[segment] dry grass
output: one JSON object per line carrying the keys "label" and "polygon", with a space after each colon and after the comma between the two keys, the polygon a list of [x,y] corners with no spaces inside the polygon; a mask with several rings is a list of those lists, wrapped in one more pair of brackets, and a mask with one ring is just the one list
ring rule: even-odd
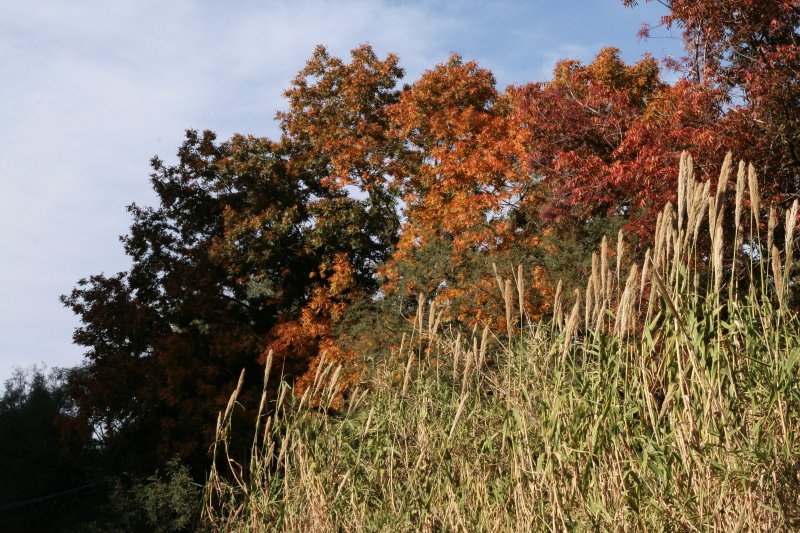
{"label": "dry grass", "polygon": [[[511,324],[522,316],[522,271],[497,285],[506,302],[507,333],[499,340],[486,329],[464,334],[451,331],[423,300],[401,348],[381,363],[369,388],[353,392],[343,411],[334,417],[309,408],[284,385],[277,407],[259,419],[250,462],[245,468],[228,459],[226,434],[234,409],[220,417],[215,463],[206,488],[205,525],[214,531],[455,531],[674,530],[773,531],[800,527],[800,373],[800,323],[785,303],[791,284],[792,239],[798,208],[795,203],[786,219],[783,259],[775,242],[778,215],[762,216],[754,172],[749,169],[750,230],[740,228],[745,186],[744,165],[740,165],[735,188],[734,234],[725,245],[723,217],[731,160],[726,159],[717,191],[694,181],[689,157],[681,164],[677,212],[669,205],[659,218],[654,247],[641,265],[625,265],[623,237],[619,237],[613,270],[607,242],[603,242],[585,291],[567,301],[558,289],[552,322],[527,324],[522,333]],[[320,369],[313,394],[329,400],[338,395],[336,368]],[[761,248],[757,221],[767,219],[769,246]],[[706,239],[711,245],[706,253],[697,249]]]}

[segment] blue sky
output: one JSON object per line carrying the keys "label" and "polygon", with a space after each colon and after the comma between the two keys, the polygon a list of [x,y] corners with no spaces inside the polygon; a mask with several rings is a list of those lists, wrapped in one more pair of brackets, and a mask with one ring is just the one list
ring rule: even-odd
{"label": "blue sky", "polygon": [[0,381],[10,377],[13,367],[44,363],[50,367],[75,365],[81,361],[81,349],[70,344],[77,319],[57,301],[80,278],[99,272],[114,273],[130,266],[118,240],[131,222],[124,207],[132,202],[151,204],[148,161],[154,154],[171,161],[186,128],[213,129],[223,138],[236,132],[276,136],[274,113],[283,107],[281,92],[319,43],[341,57],[361,42],[369,42],[382,55],[391,50],[400,56],[408,83],[455,51],[493,71],[500,86],[546,79],[557,59],[568,57],[590,60],[603,45],[615,45],[630,62],[648,51],[658,58],[680,53],[680,41],[661,32],[661,37],[640,43],[635,35],[643,22],[657,23],[664,10],[657,3],[624,10],[620,0],[524,1],[434,1],[364,0],[226,1],[3,0],[0,4],[0,308]]}

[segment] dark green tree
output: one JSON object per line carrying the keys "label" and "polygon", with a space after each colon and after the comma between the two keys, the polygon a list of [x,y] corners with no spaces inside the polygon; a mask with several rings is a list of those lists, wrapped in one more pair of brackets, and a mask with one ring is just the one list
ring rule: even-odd
{"label": "dark green tree", "polygon": [[42,369],[34,368],[29,370],[18,369],[10,380],[6,381],[0,400],[0,519],[0,530],[5,532],[58,531],[74,526],[91,515],[91,507],[102,495],[104,473],[99,449],[93,445],[87,427],[79,428],[74,417],[74,406],[65,386],[64,372],[54,371],[47,375]]}

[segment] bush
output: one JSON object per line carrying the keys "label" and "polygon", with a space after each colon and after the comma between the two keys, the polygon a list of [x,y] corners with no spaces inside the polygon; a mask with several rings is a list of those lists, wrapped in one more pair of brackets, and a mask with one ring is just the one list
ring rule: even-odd
{"label": "bush", "polygon": [[201,487],[193,481],[187,467],[176,458],[167,463],[166,472],[162,475],[158,473],[144,480],[133,478],[113,482],[109,500],[102,519],[81,526],[80,530],[90,532],[108,532],[121,531],[151,533],[175,533],[195,530],[199,516]]}

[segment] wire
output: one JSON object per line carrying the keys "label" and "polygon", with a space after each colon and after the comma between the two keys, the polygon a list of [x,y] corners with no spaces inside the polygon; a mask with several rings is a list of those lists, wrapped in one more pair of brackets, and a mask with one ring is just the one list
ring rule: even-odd
{"label": "wire", "polygon": [[0,511],[3,511],[16,508],[43,502],[52,499],[68,494],[88,489],[102,483],[100,480],[96,482],[76,487],[52,494],[0,505]]}

